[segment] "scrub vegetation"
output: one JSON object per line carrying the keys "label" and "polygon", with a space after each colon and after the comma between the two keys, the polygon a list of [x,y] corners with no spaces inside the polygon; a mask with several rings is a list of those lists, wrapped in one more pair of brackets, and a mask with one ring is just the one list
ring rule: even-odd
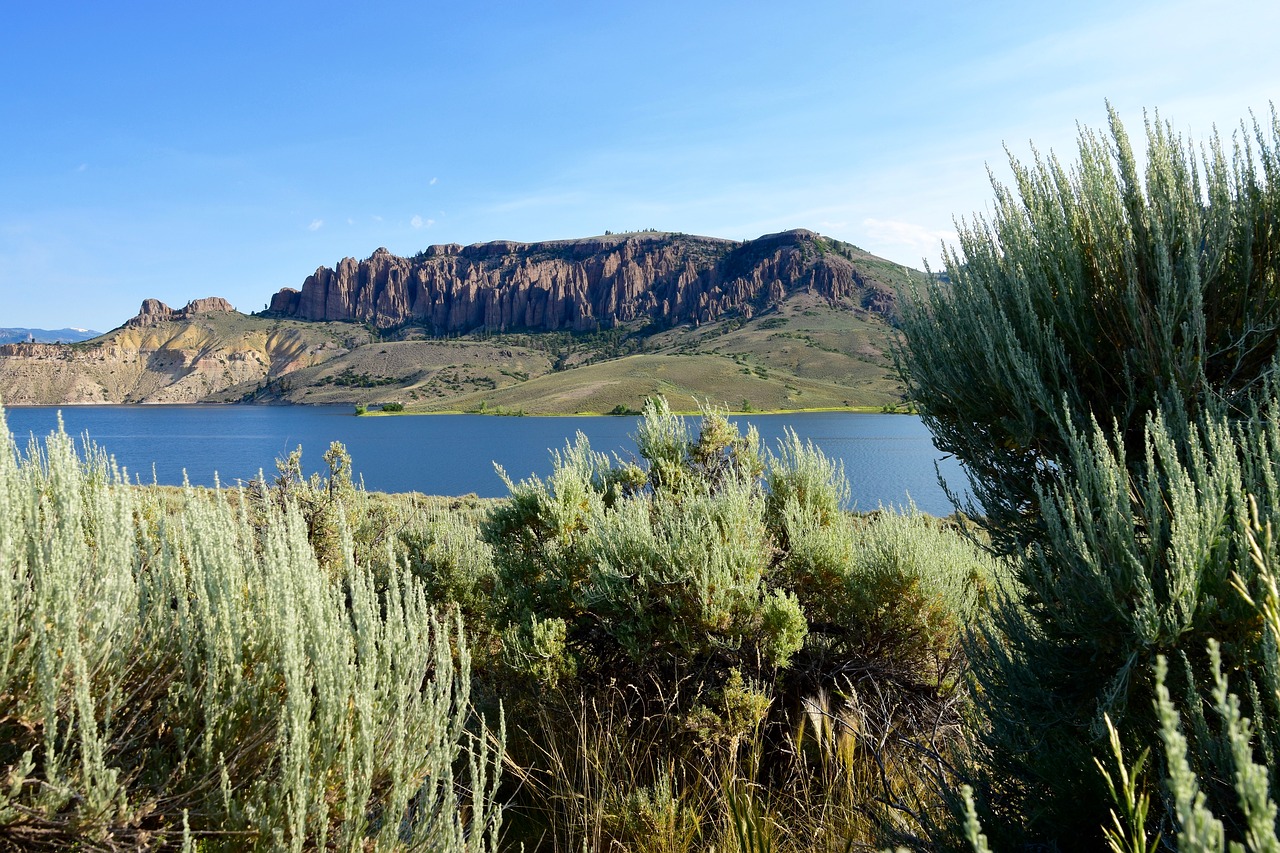
{"label": "scrub vegetation", "polygon": [[0,629],[5,634],[0,669],[0,844],[16,849],[195,847],[212,850],[397,847],[424,843],[437,850],[494,850],[502,811],[496,796],[503,739],[500,713],[491,729],[473,713],[471,658],[458,618],[430,598],[426,588],[385,552],[359,559],[340,509],[344,493],[353,493],[339,449],[330,454],[336,473],[325,485],[298,482],[285,462],[278,483],[255,492],[171,492],[127,486],[104,455],[90,449],[81,457],[63,432],[19,455],[6,428],[0,430]]}
{"label": "scrub vegetation", "polygon": [[1273,111],[1269,125],[1243,126],[1228,146],[1216,136],[1200,149],[1157,120],[1149,122],[1143,169],[1115,115],[1108,136],[1082,133],[1079,164],[1068,170],[1051,157],[1014,165],[1016,188],[998,187],[994,213],[962,227],[959,248],[947,258],[947,279],[905,313],[900,363],[912,395],[943,450],[955,453],[974,474],[974,507],[994,550],[1012,560],[1019,583],[999,596],[990,619],[967,637],[976,720],[950,790],[968,784],[969,802],[953,797],[954,821],[932,827],[921,847],[968,849],[980,830],[994,849],[1275,850],[1280,713],[1275,529],[1280,520],[1280,379],[1277,372],[1280,314],[1280,124]]}
{"label": "scrub vegetation", "polygon": [[[1050,156],[1014,166],[1015,188],[997,186],[994,213],[964,225],[945,270],[903,310],[897,361],[911,404],[973,475],[973,504],[947,520],[909,512],[849,513],[845,472],[794,434],[769,448],[710,408],[695,428],[655,395],[644,404],[632,460],[596,453],[582,436],[553,452],[552,474],[514,483],[499,502],[366,494],[353,483],[345,449],[329,448],[326,475],[303,478],[300,451],[279,462],[276,476],[233,491],[129,486],[101,453],[58,434],[21,452],[0,428],[0,844],[15,848],[366,849],[593,851],[1107,850],[1275,850],[1280,743],[1280,347],[1280,120],[1199,149],[1153,120],[1142,170],[1116,117],[1107,136],[1082,132],[1079,163],[1067,170]],[[741,352],[726,360],[752,375],[759,365]],[[796,341],[770,320],[768,340]]]}
{"label": "scrub vegetation", "polygon": [[995,590],[998,564],[945,521],[913,513],[848,514],[844,472],[794,435],[771,451],[711,410],[696,431],[656,399],[647,405],[637,438],[642,458],[622,461],[596,454],[582,437],[557,453],[550,478],[514,483],[503,502],[464,502],[366,494],[351,482],[351,461],[339,444],[325,455],[329,475],[303,479],[300,452],[280,461],[277,476],[234,491],[129,486],[92,448],[80,455],[62,433],[19,453],[5,432],[0,459],[0,601],[8,645],[2,685],[5,783],[0,838],[16,846],[261,848],[606,850],[737,849],[744,838],[777,850],[845,849],[851,839],[871,840],[893,813],[883,803],[885,790],[920,791],[919,748],[941,755],[957,740],[967,693],[960,640]]}

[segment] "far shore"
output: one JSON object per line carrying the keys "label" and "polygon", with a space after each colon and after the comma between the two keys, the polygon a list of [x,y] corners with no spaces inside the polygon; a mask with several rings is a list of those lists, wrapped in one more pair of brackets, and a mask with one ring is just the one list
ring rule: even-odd
{"label": "far shore", "polygon": [[[443,415],[478,415],[500,417],[634,417],[640,416],[639,410],[624,413],[602,412],[572,412],[534,413],[519,411],[493,410],[479,411],[471,410],[407,411],[387,412],[371,409],[357,416],[366,417],[426,416]],[[717,410],[734,417],[757,415],[777,415],[836,412],[866,414],[917,414],[900,408],[890,411],[878,406],[850,406],[846,407],[823,407],[788,409]],[[703,413],[697,410],[673,410],[672,414],[683,416],[697,416]]]}
{"label": "far shore", "polygon": [[[360,405],[348,402],[310,403],[277,402],[273,403],[246,403],[235,401],[118,402],[6,403],[0,400],[0,410],[26,408],[96,408],[114,406],[145,408],[158,408],[184,406],[230,407],[235,406],[300,407],[339,407]],[[385,411],[374,407],[362,413],[353,411],[354,416],[365,417],[481,415],[495,417],[638,417],[641,411],[629,411],[624,413],[579,411],[571,412],[529,412],[496,408],[482,411],[457,409],[426,411],[421,410]],[[882,406],[842,406],[786,409],[717,410],[734,417],[757,415],[777,415],[836,412],[866,414],[918,414],[913,411],[899,407],[889,410]],[[673,414],[684,416],[697,416],[703,413],[698,410],[673,410]]]}

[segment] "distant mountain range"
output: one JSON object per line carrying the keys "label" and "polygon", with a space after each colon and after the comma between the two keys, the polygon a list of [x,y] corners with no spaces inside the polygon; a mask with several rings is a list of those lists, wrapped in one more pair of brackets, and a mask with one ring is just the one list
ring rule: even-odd
{"label": "distant mountain range", "polygon": [[73,343],[91,339],[100,335],[97,331],[73,328],[66,328],[54,330],[26,328],[0,328],[0,344],[27,342],[44,343]]}
{"label": "distant mountain range", "polygon": [[[530,244],[501,241],[469,246],[436,245],[408,258],[379,249],[366,259],[344,259],[275,294],[262,314],[243,315],[217,296],[194,300],[180,310],[146,299],[137,317],[82,348],[35,343],[0,343],[0,400],[7,403],[232,402],[403,404],[408,410],[560,413],[637,410],[649,394],[665,394],[676,408],[693,409],[702,401],[746,411],[895,405],[902,397],[888,357],[900,288],[924,274],[807,230],[792,230],[744,242],[666,232],[646,231]],[[40,333],[68,342],[73,330]]]}

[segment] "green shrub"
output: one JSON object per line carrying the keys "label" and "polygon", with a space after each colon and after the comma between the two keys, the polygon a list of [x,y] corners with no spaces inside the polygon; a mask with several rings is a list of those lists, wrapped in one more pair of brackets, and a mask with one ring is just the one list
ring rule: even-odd
{"label": "green shrub", "polygon": [[956,455],[973,475],[973,491],[997,548],[1015,554],[1040,535],[1038,492],[1067,464],[1072,434],[1089,432],[1094,421],[1122,438],[1132,464],[1140,465],[1148,414],[1157,411],[1192,423],[1215,400],[1240,413],[1271,370],[1280,340],[1280,289],[1276,278],[1280,249],[1280,157],[1276,149],[1280,121],[1243,131],[1228,154],[1216,135],[1202,153],[1158,120],[1147,124],[1148,147],[1144,175],[1118,118],[1112,112],[1110,140],[1084,129],[1079,142],[1079,162],[1068,170],[1056,158],[1037,155],[1030,166],[1013,160],[1014,188],[994,183],[995,211],[959,225],[959,246],[946,253],[946,275],[903,307],[904,346],[896,355],[909,392],[942,451]]}
{"label": "green shrub", "polygon": [[0,427],[0,629],[6,640],[0,662],[0,761],[8,776],[0,797],[0,843],[20,848],[35,846],[98,848],[176,846],[195,841],[210,849],[335,847],[388,849],[427,842],[441,851],[494,849],[502,811],[494,799],[502,734],[470,727],[470,657],[451,621],[435,616],[421,586],[402,571],[392,571],[381,589],[368,568],[353,561],[348,535],[340,524],[336,563],[321,568],[308,535],[308,523],[295,500],[260,503],[258,525],[251,522],[246,495],[184,490],[177,512],[162,505],[160,491],[129,487],[102,454],[77,459],[71,440],[60,431],[19,458],[7,429]]}
{"label": "green shrub", "polygon": [[[819,828],[833,844],[867,813],[886,814],[876,802],[890,774],[896,784],[918,773],[912,737],[939,751],[953,738],[963,697],[960,627],[979,619],[997,568],[991,558],[943,523],[912,513],[852,517],[844,509],[850,491],[841,469],[792,433],[763,461],[754,429],[743,434],[719,412],[705,412],[696,433],[659,398],[648,403],[636,434],[641,460],[627,463],[592,451],[584,436],[554,455],[550,477],[509,484],[511,498],[492,512],[483,529],[496,565],[492,620],[503,649],[494,688],[529,726],[512,747],[513,762],[526,765],[526,790],[539,796],[524,808],[546,819],[545,833],[567,833],[556,849],[598,844],[640,824],[658,826],[671,844],[710,846],[733,838],[725,793],[744,783],[773,791],[798,844],[809,845]],[[831,698],[832,713],[864,719],[850,767],[817,780],[794,730],[805,717],[800,705],[817,690]],[[618,789],[664,793],[617,803],[604,794]],[[698,814],[701,828],[690,835],[686,814]]]}
{"label": "green shrub", "polygon": [[[457,606],[464,615],[469,626],[478,631],[491,601],[494,585],[492,548],[481,539],[478,527],[460,516],[457,511],[435,510],[417,514],[413,519],[404,521],[396,535],[399,545],[395,552],[402,555],[410,573],[422,583],[429,600],[439,607]],[[382,521],[383,530],[388,522]]]}
{"label": "green shrub", "polygon": [[323,456],[328,469],[328,477],[315,473],[309,478],[304,478],[301,460],[303,447],[299,446],[286,458],[276,460],[277,475],[269,485],[261,473],[250,485],[248,494],[255,528],[265,534],[275,515],[292,507],[297,509],[306,525],[306,536],[320,565],[334,572],[347,561],[354,548],[346,541],[349,528],[360,526],[358,515],[365,505],[356,498],[358,490],[351,477],[351,459],[342,443],[334,441]]}
{"label": "green shrub", "polygon": [[[941,449],[955,454],[971,472],[977,515],[999,551],[1017,557],[1017,580],[970,643],[979,717],[974,729],[974,762],[961,770],[974,784],[974,811],[997,849],[1037,843],[1059,849],[1101,850],[1111,821],[1109,793],[1096,761],[1110,761],[1108,721],[1114,722],[1127,755],[1164,749],[1150,672],[1160,656],[1179,662],[1167,676],[1196,722],[1186,734],[1191,764],[1204,780],[1230,779],[1222,745],[1200,721],[1218,670],[1206,653],[1210,638],[1221,642],[1224,682],[1258,720],[1277,720],[1273,641],[1264,639],[1257,614],[1232,587],[1233,572],[1255,593],[1257,576],[1249,558],[1249,500],[1255,497],[1264,523],[1274,523],[1280,510],[1275,473],[1280,465],[1275,368],[1280,326],[1280,121],[1236,139],[1230,159],[1215,136],[1201,155],[1160,122],[1149,124],[1145,175],[1141,177],[1127,137],[1113,114],[1110,143],[1084,130],[1078,166],[1067,172],[1053,157],[1014,167],[1016,191],[997,186],[996,213],[961,228],[961,247],[947,258],[947,277],[904,314],[900,367]],[[1200,787],[1205,807],[1222,817],[1227,839],[1244,840],[1249,824],[1232,784],[1215,780]],[[1148,837],[1180,820],[1167,801],[1136,834]],[[937,828],[928,844],[966,846],[953,827]],[[1270,731],[1250,748],[1270,757],[1277,747]]]}
{"label": "green shrub", "polygon": [[761,667],[782,666],[801,644],[803,617],[784,593],[767,590],[764,579],[773,552],[763,521],[764,503],[751,473],[759,468],[749,444],[720,414],[706,413],[697,439],[688,436],[683,420],[671,415],[662,402],[649,405],[636,442],[651,465],[648,474],[631,465],[613,466],[605,455],[594,453],[584,437],[555,456],[551,478],[510,484],[511,500],[492,514],[484,533],[496,556],[499,625],[531,625],[534,620],[560,619],[565,623],[565,652],[576,659],[568,668],[581,674],[614,672],[616,666],[645,667],[655,660],[668,660],[680,670],[713,662],[724,673],[737,662],[761,674]]}

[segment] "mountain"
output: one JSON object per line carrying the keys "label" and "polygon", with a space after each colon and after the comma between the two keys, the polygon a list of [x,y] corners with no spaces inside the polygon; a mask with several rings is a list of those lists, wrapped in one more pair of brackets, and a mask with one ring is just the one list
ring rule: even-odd
{"label": "mountain", "polygon": [[102,334],[88,329],[67,328],[52,330],[28,328],[0,328],[0,344],[27,342],[42,343],[72,343],[89,340]]}
{"label": "mountain", "polygon": [[276,294],[264,313],[246,316],[218,297],[194,300],[180,310],[146,299],[136,317],[92,341],[72,345],[0,344],[0,401],[10,404],[232,402],[402,404],[411,410],[564,413],[637,409],[648,395],[664,393],[676,408],[693,409],[701,400],[745,411],[894,405],[902,395],[887,356],[899,287],[924,275],[809,231],[791,231],[742,242],[670,233],[648,232],[529,244],[503,242],[467,246],[434,246],[407,259],[380,249],[366,260],[345,259]]}
{"label": "mountain", "polygon": [[709,323],[734,314],[750,318],[800,289],[832,300],[847,299],[889,317],[894,310],[893,278],[902,278],[901,268],[884,276],[886,262],[852,246],[803,230],[792,230],[744,242],[664,232],[645,232],[529,244],[501,241],[463,247],[455,244],[433,246],[409,259],[379,249],[367,260],[344,259],[333,268],[320,267],[299,289],[283,288],[270,300],[271,313],[308,320],[354,320],[386,329],[416,323],[436,335],[517,330],[586,332],[641,320],[666,325]]}

